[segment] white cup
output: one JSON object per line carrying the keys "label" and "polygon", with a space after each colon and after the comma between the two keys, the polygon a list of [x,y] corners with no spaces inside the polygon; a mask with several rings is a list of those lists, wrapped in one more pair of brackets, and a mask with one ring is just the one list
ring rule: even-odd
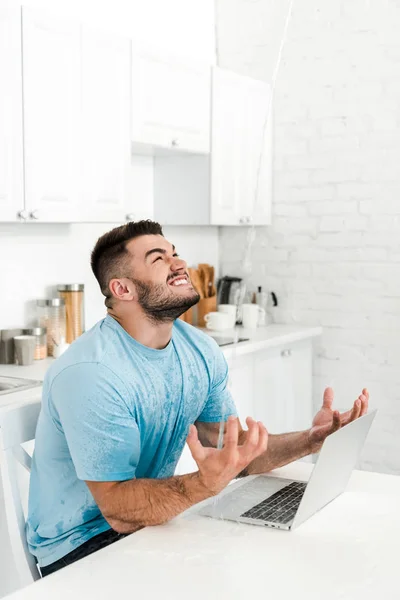
{"label": "white cup", "polygon": [[237,316],[237,306],[234,304],[219,304],[217,308],[218,312],[226,314],[228,314],[234,317],[236,324]]}
{"label": "white cup", "polygon": [[234,315],[228,314],[221,312],[210,312],[205,315],[204,319],[206,323],[206,328],[212,330],[220,331],[234,328],[236,319]]}
{"label": "white cup", "polygon": [[260,313],[265,313],[263,308],[255,304],[243,304],[241,308],[242,308],[242,324],[244,328],[251,329],[256,329],[259,321]]}

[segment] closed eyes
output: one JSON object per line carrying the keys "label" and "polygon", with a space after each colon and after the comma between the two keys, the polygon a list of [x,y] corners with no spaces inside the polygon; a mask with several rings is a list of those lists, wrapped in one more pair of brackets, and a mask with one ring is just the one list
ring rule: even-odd
{"label": "closed eyes", "polygon": [[[153,262],[153,264],[159,260],[162,260],[162,256],[158,256]],[[177,253],[175,253],[174,252],[173,257],[179,257],[179,254]]]}

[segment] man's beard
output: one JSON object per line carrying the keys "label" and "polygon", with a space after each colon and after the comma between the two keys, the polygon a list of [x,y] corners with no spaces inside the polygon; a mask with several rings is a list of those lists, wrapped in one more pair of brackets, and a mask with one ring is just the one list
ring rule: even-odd
{"label": "man's beard", "polygon": [[138,294],[138,300],[139,304],[150,320],[157,323],[162,323],[171,322],[175,320],[200,300],[200,296],[194,288],[191,296],[182,297],[170,295],[165,291],[165,285],[161,284],[149,284],[132,278],[132,280],[136,287]]}

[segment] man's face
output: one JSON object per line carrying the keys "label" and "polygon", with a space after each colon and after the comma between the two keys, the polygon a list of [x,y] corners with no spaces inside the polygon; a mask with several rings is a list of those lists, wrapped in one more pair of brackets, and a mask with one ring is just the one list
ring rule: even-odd
{"label": "man's face", "polygon": [[127,244],[127,248],[132,256],[131,262],[133,275],[132,280],[135,284],[138,294],[138,302],[149,317],[158,322],[164,322],[171,321],[177,318],[189,308],[198,302],[199,295],[191,283],[187,269],[187,263],[180,259],[173,245],[160,235],[145,235],[134,239]]}

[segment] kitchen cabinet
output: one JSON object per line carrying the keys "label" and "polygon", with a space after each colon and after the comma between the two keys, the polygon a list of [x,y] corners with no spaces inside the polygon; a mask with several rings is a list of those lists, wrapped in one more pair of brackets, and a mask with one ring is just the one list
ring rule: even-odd
{"label": "kitchen cabinet", "polygon": [[145,50],[134,45],[132,53],[132,140],[134,149],[139,153],[145,152],[145,146],[150,153],[162,149],[171,149],[177,151],[201,153],[210,153],[210,81],[211,71],[209,65],[199,64],[194,61],[186,62],[182,59],[178,60],[164,52]]}
{"label": "kitchen cabinet", "polygon": [[[4,92],[0,97],[0,221],[59,222],[115,222],[131,220],[144,212],[131,190],[138,178],[144,179],[141,166],[132,167],[130,130],[131,124],[131,42],[49,14],[45,11],[27,7],[20,9],[7,10],[2,6],[0,10],[0,75]],[[146,206],[145,217],[151,216]]]}
{"label": "kitchen cabinet", "polygon": [[[313,415],[312,392],[312,341],[310,338],[262,350],[243,355],[235,352],[228,358],[229,374],[229,388],[232,394],[242,426],[247,429],[245,419],[249,416],[264,423],[270,433],[275,434],[304,430],[311,426]],[[189,449],[186,445],[175,473],[180,474],[197,470],[196,462],[192,459]]]}
{"label": "kitchen cabinet", "polygon": [[[234,357],[228,361],[229,375],[228,387],[233,397],[240,421],[244,427],[246,427],[245,420],[248,416],[254,416],[254,405],[253,407],[254,393],[253,387],[254,379],[253,373],[254,365],[253,355],[251,354],[246,356]],[[175,473],[180,474],[196,471],[197,466],[193,458],[187,445],[186,444],[177,466]]]}
{"label": "kitchen cabinet", "polygon": [[272,123],[267,121],[270,114],[271,93],[268,84],[222,69],[214,68],[213,73],[213,114],[212,129],[211,200],[211,223],[217,225],[228,225],[247,224],[264,225],[270,223],[271,191],[272,180],[271,173],[271,157]]}
{"label": "kitchen cabinet", "polygon": [[6,3],[0,3],[0,10],[0,151],[0,221],[9,221],[18,219],[18,214],[24,207],[23,172],[22,121],[22,70],[21,53],[21,9]]}
{"label": "kitchen cabinet", "polygon": [[210,157],[195,155],[164,155],[155,157],[154,190],[155,216],[161,223],[172,225],[268,225],[271,219],[272,185],[272,140],[273,124],[270,85],[214,66],[212,71],[211,152]]}
{"label": "kitchen cabinet", "polygon": [[79,25],[52,16],[42,11],[24,7],[22,14],[23,52],[24,120],[25,192],[25,208],[31,220],[67,222],[80,220],[81,148],[80,126],[81,122],[81,58],[80,53],[81,33]]}
{"label": "kitchen cabinet", "polygon": [[130,66],[131,46],[129,40],[96,31],[84,26],[82,30],[82,127],[82,196],[80,220],[110,222],[128,218],[131,199],[129,186],[131,165],[130,134],[130,95],[131,91],[130,78]]}
{"label": "kitchen cabinet", "polygon": [[306,340],[268,350],[262,351],[254,355],[254,396],[255,418],[262,421],[271,433],[279,433],[302,430],[310,427],[313,418],[312,403],[312,349],[310,340]]}
{"label": "kitchen cabinet", "polygon": [[254,354],[250,354],[243,356],[238,356],[228,360],[229,374],[229,382],[228,387],[232,395],[240,421],[243,427],[247,428],[246,423],[246,419],[249,415],[254,418],[255,407],[254,402]]}

